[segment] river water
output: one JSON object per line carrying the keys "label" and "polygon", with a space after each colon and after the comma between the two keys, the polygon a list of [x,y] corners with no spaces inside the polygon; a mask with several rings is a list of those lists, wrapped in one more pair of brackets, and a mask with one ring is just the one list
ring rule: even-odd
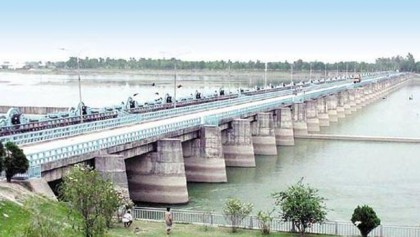
{"label": "river water", "polygon": [[[330,220],[349,220],[354,209],[358,205],[368,204],[373,207],[384,224],[413,225],[420,226],[420,146],[416,144],[363,142],[307,140],[296,140],[296,145],[292,147],[278,147],[278,156],[271,157],[263,156],[256,156],[256,168],[227,168],[228,183],[216,184],[188,183],[190,201],[189,205],[182,205],[177,208],[221,211],[227,197],[235,197],[254,204],[254,210],[271,210],[273,203],[270,193],[281,191],[304,177],[304,182],[318,189],[320,194],[327,199],[328,216]],[[413,137],[420,138],[420,85],[409,85],[347,117],[336,124],[322,130],[322,133],[360,135]],[[75,75],[52,75],[0,73],[0,100],[2,105],[72,106],[76,106],[78,99],[77,81]],[[83,80],[83,100],[92,106],[106,106],[119,103],[133,93],[142,92],[140,100],[146,100],[153,97],[156,91],[160,93],[170,93],[173,89],[173,76],[148,76],[112,74],[113,75],[91,75]],[[184,87],[176,92],[182,95],[187,95],[197,89],[211,91],[221,86],[235,88],[256,84],[253,80],[261,82],[261,78],[236,78],[238,82],[230,82],[226,77],[214,76],[183,76],[180,80]],[[156,87],[149,86],[155,81],[159,83]],[[410,95],[414,95],[414,100],[407,100]]]}
{"label": "river water", "polygon": [[[254,210],[271,210],[274,204],[270,194],[276,192],[284,190],[290,185],[294,184],[303,177],[305,183],[318,189],[321,196],[327,198],[326,205],[329,210],[327,217],[331,220],[349,221],[356,206],[366,204],[374,208],[384,224],[413,225],[420,226],[420,144],[341,141],[303,140],[296,140],[296,145],[292,147],[278,147],[278,157],[256,156],[256,168],[227,168],[228,184],[187,184],[191,201],[185,208],[212,210],[221,211],[226,198],[235,197],[254,204]],[[347,117],[338,123],[323,129],[323,133],[382,136],[399,136],[420,138],[420,86],[410,85],[395,92],[385,99],[378,101]],[[414,100],[408,100],[409,95],[414,95]]]}

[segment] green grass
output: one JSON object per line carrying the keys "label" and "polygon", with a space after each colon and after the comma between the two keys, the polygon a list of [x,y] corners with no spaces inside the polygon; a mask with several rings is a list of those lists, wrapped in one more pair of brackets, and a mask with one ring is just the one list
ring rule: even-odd
{"label": "green grass", "polygon": [[23,229],[27,222],[29,222],[31,216],[30,212],[17,204],[9,201],[0,201],[0,236],[12,236],[13,232],[17,230],[23,230]]}
{"label": "green grass", "polygon": [[[211,237],[215,236],[222,237],[244,237],[259,236],[282,237],[297,237],[300,235],[289,233],[275,232],[268,235],[262,235],[260,231],[256,230],[250,230],[240,229],[235,233],[231,233],[231,228],[219,227],[208,227],[196,225],[186,224],[175,224],[173,228],[170,236],[177,237]],[[128,237],[141,236],[150,237],[165,236],[166,234],[164,222],[135,221],[129,228],[123,229],[120,224],[118,228],[114,228],[108,231],[109,236],[122,237]],[[323,237],[328,235],[304,235],[307,237]],[[140,232],[134,233],[136,227],[140,228]]]}
{"label": "green grass", "polygon": [[[83,233],[79,231],[74,230],[68,218],[68,208],[65,203],[59,202],[54,202],[47,199],[35,197],[28,199],[24,206],[8,201],[0,201],[0,237],[12,237],[21,236],[27,226],[33,221],[38,218],[42,218],[50,220],[50,224],[52,228],[58,228],[60,232],[60,236],[83,237]],[[236,237],[259,236],[263,236],[260,231],[239,229],[237,233],[231,233],[231,229],[222,227],[207,227],[198,225],[184,224],[175,224],[172,231],[171,236],[180,237],[187,237],[191,236],[195,237],[228,236]],[[113,228],[109,229],[106,236],[111,237],[125,237],[144,236],[148,237],[161,236],[166,236],[165,226],[163,222],[134,221],[130,228],[125,228],[120,224],[114,224]],[[275,232],[267,236],[282,237],[295,237],[300,236],[296,234]],[[321,237],[324,235],[305,235],[308,237]],[[135,233],[136,226],[141,230]],[[8,217],[4,217],[5,213]]]}

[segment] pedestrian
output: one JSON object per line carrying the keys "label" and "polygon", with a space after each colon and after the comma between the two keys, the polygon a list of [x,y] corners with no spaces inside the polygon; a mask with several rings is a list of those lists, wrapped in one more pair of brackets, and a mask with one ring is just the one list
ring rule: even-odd
{"label": "pedestrian", "polygon": [[132,224],[133,220],[132,216],[130,212],[130,210],[128,210],[124,215],[122,219],[122,221],[124,225],[124,227],[128,227],[127,228]]}
{"label": "pedestrian", "polygon": [[170,210],[170,206],[169,208],[168,206],[164,216],[165,218],[166,227],[167,235],[169,235],[172,228],[173,218],[172,214]]}

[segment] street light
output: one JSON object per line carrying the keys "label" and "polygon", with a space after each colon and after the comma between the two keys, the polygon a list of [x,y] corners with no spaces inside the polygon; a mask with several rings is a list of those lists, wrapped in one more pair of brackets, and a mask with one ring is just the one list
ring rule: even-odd
{"label": "street light", "polygon": [[176,58],[174,58],[174,108],[176,108],[176,97],[177,81],[177,69]]}
{"label": "street light", "polygon": [[311,81],[312,73],[312,63],[310,63],[310,70],[309,81]]}
{"label": "street light", "polygon": [[267,88],[267,70],[268,66],[267,62],[265,62],[265,66],[264,81],[264,88]]}
{"label": "street light", "polygon": [[[82,109],[84,105],[82,103],[81,85],[80,67],[80,60],[79,55],[80,57],[80,51],[79,53],[76,57],[77,67],[78,80],[79,96],[79,106],[80,118],[80,122],[83,123],[83,111]],[[69,50],[65,48],[58,48],[63,51],[67,51],[68,52]]]}

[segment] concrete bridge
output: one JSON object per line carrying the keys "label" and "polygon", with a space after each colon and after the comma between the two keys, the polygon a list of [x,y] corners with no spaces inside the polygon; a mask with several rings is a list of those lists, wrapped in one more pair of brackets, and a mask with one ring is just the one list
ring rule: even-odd
{"label": "concrete bridge", "polygon": [[270,93],[257,97],[247,97],[246,101],[226,102],[218,106],[206,105],[202,108],[191,109],[177,114],[173,111],[159,112],[163,116],[123,126],[116,126],[111,129],[96,130],[81,134],[62,133],[59,139],[37,142],[21,146],[30,161],[30,169],[28,175],[32,177],[41,177],[48,182],[60,179],[71,165],[79,163],[88,163],[113,180],[115,185],[126,190],[134,201],[162,203],[188,203],[187,182],[227,182],[226,167],[255,167],[255,155],[277,155],[277,146],[294,146],[295,136],[318,132],[323,127],[339,121],[403,85],[409,76],[400,73],[376,75],[357,84],[350,82],[314,87],[299,93]]}

